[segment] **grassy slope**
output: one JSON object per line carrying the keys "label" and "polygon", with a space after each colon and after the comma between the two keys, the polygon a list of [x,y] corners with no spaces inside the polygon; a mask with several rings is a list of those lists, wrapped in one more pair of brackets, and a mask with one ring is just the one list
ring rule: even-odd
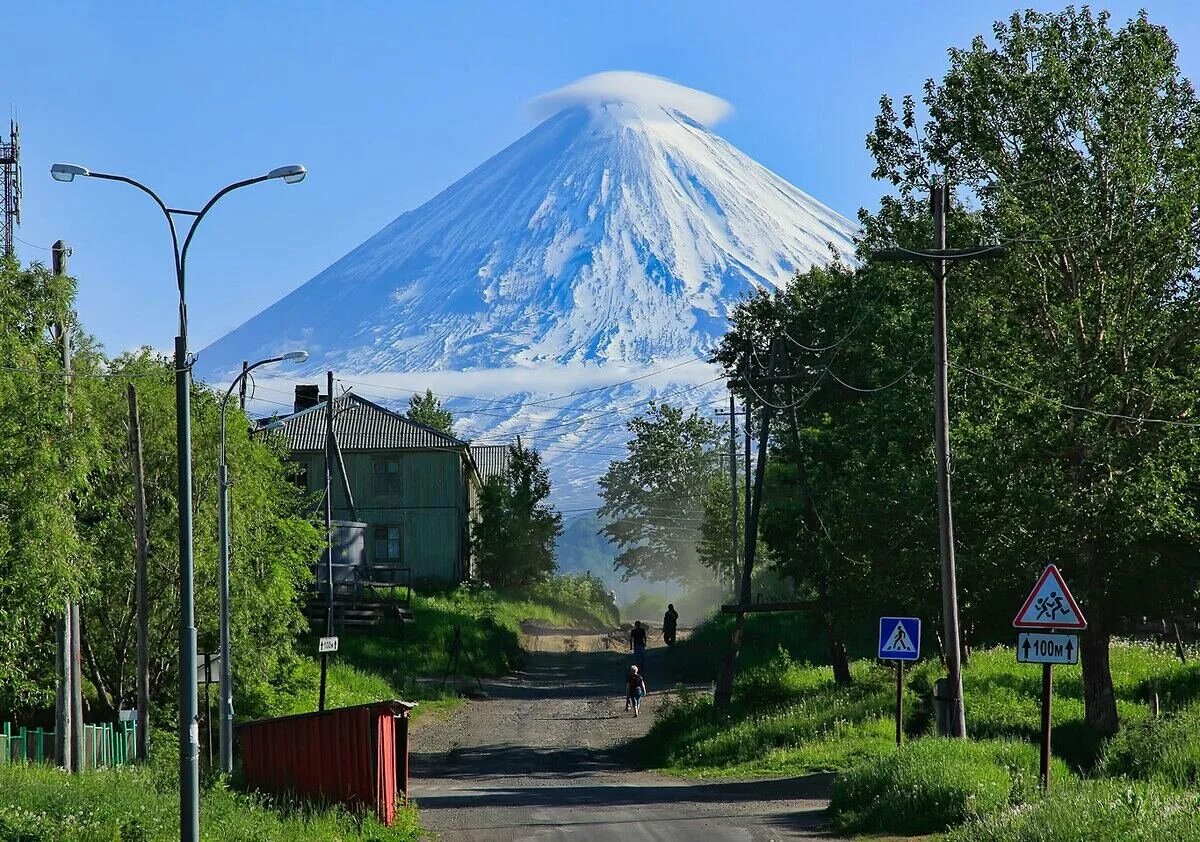
{"label": "grassy slope", "polygon": [[[731,712],[714,713],[709,694],[687,696],[663,709],[643,746],[645,758],[656,766],[676,773],[699,776],[789,775],[824,770],[842,771],[835,791],[834,818],[846,831],[934,832],[956,827],[952,839],[1031,840],[1088,839],[1200,840],[1200,662],[1180,663],[1171,649],[1129,642],[1116,643],[1110,653],[1115,693],[1124,730],[1107,744],[1085,726],[1080,667],[1056,667],[1053,717],[1057,783],[1047,800],[1029,786],[1032,746],[1039,733],[1040,668],[1017,664],[1011,647],[975,651],[964,673],[968,728],[976,742],[965,744],[933,740],[932,687],[942,668],[935,660],[918,664],[907,676],[905,731],[912,742],[898,753],[894,744],[894,671],[867,659],[853,662],[853,686],[837,688],[819,650],[819,639],[800,617],[752,619]],[[720,619],[703,627],[675,652],[680,673],[692,681],[711,679],[713,647],[727,645],[728,623]],[[1151,721],[1146,700],[1151,687],[1159,694],[1166,717]]]}
{"label": "grassy slope", "polygon": [[[440,676],[445,667],[448,647],[457,624],[478,671],[485,675],[502,674],[520,660],[519,625],[528,618],[561,627],[602,626],[615,620],[609,607],[580,598],[570,581],[555,581],[541,587],[535,597],[463,588],[413,597],[416,622],[403,631],[388,628],[341,636],[339,653],[331,659],[328,682],[329,706],[338,707],[398,697],[423,701],[418,711],[441,708],[456,701],[437,687],[415,681],[420,676]],[[149,768],[108,770],[72,778],[48,766],[0,766],[0,842],[54,840],[164,840],[178,837],[178,796],[175,787],[175,746],[164,731]],[[394,829],[384,828],[371,817],[352,816],[341,810],[283,807],[215,785],[205,789],[201,806],[205,840],[414,840],[419,832],[415,809],[402,812]],[[253,718],[313,711],[317,697],[319,659],[304,656],[290,681],[270,697],[242,699],[238,709],[253,711]],[[301,642],[308,651],[315,650],[315,638]]]}
{"label": "grassy slope", "polygon": [[[800,618],[756,618],[750,623],[732,710],[719,715],[713,712],[708,696],[685,698],[662,711],[644,748],[653,765],[693,775],[787,774],[841,769],[864,757],[880,754],[894,744],[894,670],[863,659],[853,663],[854,685],[845,689],[835,687],[829,667],[796,661],[794,655],[807,655],[819,664],[813,636]],[[1035,740],[1039,732],[1040,670],[1035,666],[1017,664],[1011,648],[1000,647],[974,653],[964,673],[969,729],[973,737]],[[1169,649],[1133,644],[1116,644],[1111,657],[1118,706],[1124,724],[1138,723],[1148,717],[1147,688],[1154,685],[1166,710],[1177,709],[1200,697],[1200,663],[1180,664]],[[1086,770],[1096,766],[1102,741],[1084,725],[1081,674],[1079,666],[1055,669],[1054,749],[1071,767]],[[912,737],[932,733],[931,688],[941,669],[936,661],[923,662],[907,674],[905,731]],[[711,679],[713,646],[724,645],[724,622],[705,625],[677,650],[680,668],[690,680]]]}
{"label": "grassy slope", "polygon": [[[413,608],[416,621],[402,630],[392,625],[366,632],[341,634],[338,653],[330,659],[327,693],[330,707],[340,707],[391,698],[421,701],[418,713],[455,703],[452,696],[441,691],[437,683],[417,679],[442,676],[456,625],[461,628],[464,646],[481,677],[505,674],[520,662],[519,628],[522,621],[531,619],[562,627],[605,626],[612,619],[602,606],[580,601],[568,603],[550,587],[533,599],[525,594],[497,593],[483,589],[460,588],[448,591],[414,595]],[[289,683],[272,699],[252,700],[250,707],[257,715],[282,715],[311,711],[319,688],[319,657],[305,655]],[[315,636],[301,641],[302,650],[316,651]],[[471,665],[460,658],[460,674],[470,674]]]}

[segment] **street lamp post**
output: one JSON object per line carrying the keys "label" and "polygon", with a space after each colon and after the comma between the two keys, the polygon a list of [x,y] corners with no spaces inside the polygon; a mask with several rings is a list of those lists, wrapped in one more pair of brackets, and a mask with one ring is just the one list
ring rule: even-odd
{"label": "street lamp post", "polygon": [[300,350],[258,361],[244,368],[229,386],[220,403],[219,474],[218,480],[219,498],[219,588],[220,614],[219,629],[220,669],[218,709],[219,713],[219,744],[220,770],[229,775],[233,770],[233,688],[231,655],[229,601],[230,589],[230,558],[228,490],[232,484],[228,476],[226,437],[226,412],[229,400],[233,392],[251,371],[261,366],[283,361],[301,363],[308,359],[308,351]]}
{"label": "street lamp post", "polygon": [[[219,191],[198,211],[169,208],[155,192],[139,182],[126,176],[95,172],[74,164],[56,163],[51,168],[51,175],[56,181],[71,182],[77,177],[89,177],[126,183],[149,195],[164,214],[171,234],[179,301],[179,333],[175,340],[175,353],[179,531],[180,595],[180,682],[179,739],[180,761],[180,837],[182,842],[199,842],[199,732],[197,702],[197,647],[194,614],[194,581],[190,407],[190,363],[187,350],[186,259],[191,242],[200,222],[217,201],[234,190],[272,179],[282,179],[287,183],[297,183],[305,178],[306,170],[301,164],[277,168],[264,175],[230,184]],[[192,217],[181,246],[175,222],[176,215]]]}

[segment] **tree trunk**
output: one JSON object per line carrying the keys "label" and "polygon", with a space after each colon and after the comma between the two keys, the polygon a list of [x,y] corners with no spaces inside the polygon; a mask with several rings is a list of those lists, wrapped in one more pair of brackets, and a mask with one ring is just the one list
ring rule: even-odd
{"label": "tree trunk", "polygon": [[827,627],[829,656],[835,681],[838,686],[847,687],[852,684],[849,661],[844,643],[837,635],[832,620],[828,620]]}
{"label": "tree trunk", "polygon": [[1101,607],[1097,605],[1089,613],[1089,628],[1082,632],[1080,638],[1080,649],[1085,707],[1085,720],[1088,725],[1102,734],[1112,734],[1118,729],[1118,718],[1109,659],[1110,634],[1102,610],[1094,610]]}

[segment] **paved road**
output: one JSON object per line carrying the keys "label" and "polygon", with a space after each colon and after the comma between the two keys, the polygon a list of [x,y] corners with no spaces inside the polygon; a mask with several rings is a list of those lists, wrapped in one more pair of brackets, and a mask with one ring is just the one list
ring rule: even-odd
{"label": "paved road", "polygon": [[412,789],[426,826],[445,842],[509,842],[515,840],[594,842],[630,842],[674,840],[728,842],[829,837],[822,831],[829,779],[825,776],[742,782],[690,782],[636,770],[627,742],[645,733],[663,696],[655,691],[655,676],[663,672],[669,652],[652,648],[646,671],[651,693],[638,720],[623,712],[623,676],[629,656],[605,648],[603,635],[572,637],[548,634],[533,639],[526,672],[485,683],[490,699],[469,702],[442,720],[417,720],[413,734]]}

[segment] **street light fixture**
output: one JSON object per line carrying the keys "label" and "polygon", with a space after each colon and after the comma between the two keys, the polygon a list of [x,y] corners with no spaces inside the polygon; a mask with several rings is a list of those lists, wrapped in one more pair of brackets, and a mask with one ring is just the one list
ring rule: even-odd
{"label": "street light fixture", "polygon": [[[153,199],[166,218],[174,250],[174,263],[179,299],[179,332],[175,340],[176,410],[177,438],[180,583],[180,700],[179,721],[181,842],[199,842],[199,725],[197,705],[197,646],[194,613],[194,580],[190,406],[191,361],[187,349],[186,258],[193,237],[204,216],[225,194],[276,177],[293,184],[303,178],[307,171],[299,165],[278,168],[266,174],[227,185],[212,196],[199,211],[169,208],[155,192],[143,184],[126,176],[96,172],[75,164],[57,163],[50,168],[54,180],[70,182],[79,176],[122,182],[139,189]],[[181,246],[175,220],[176,215],[192,217]]]}
{"label": "street light fixture", "polygon": [[243,368],[240,374],[231,383],[220,402],[219,473],[219,543],[220,547],[219,570],[219,660],[220,668],[218,709],[219,713],[219,751],[221,771],[230,775],[233,770],[233,689],[230,630],[230,558],[228,490],[232,483],[228,476],[226,437],[226,411],[231,394],[255,368],[278,362],[302,363],[308,359],[308,351],[300,350],[261,360]]}

